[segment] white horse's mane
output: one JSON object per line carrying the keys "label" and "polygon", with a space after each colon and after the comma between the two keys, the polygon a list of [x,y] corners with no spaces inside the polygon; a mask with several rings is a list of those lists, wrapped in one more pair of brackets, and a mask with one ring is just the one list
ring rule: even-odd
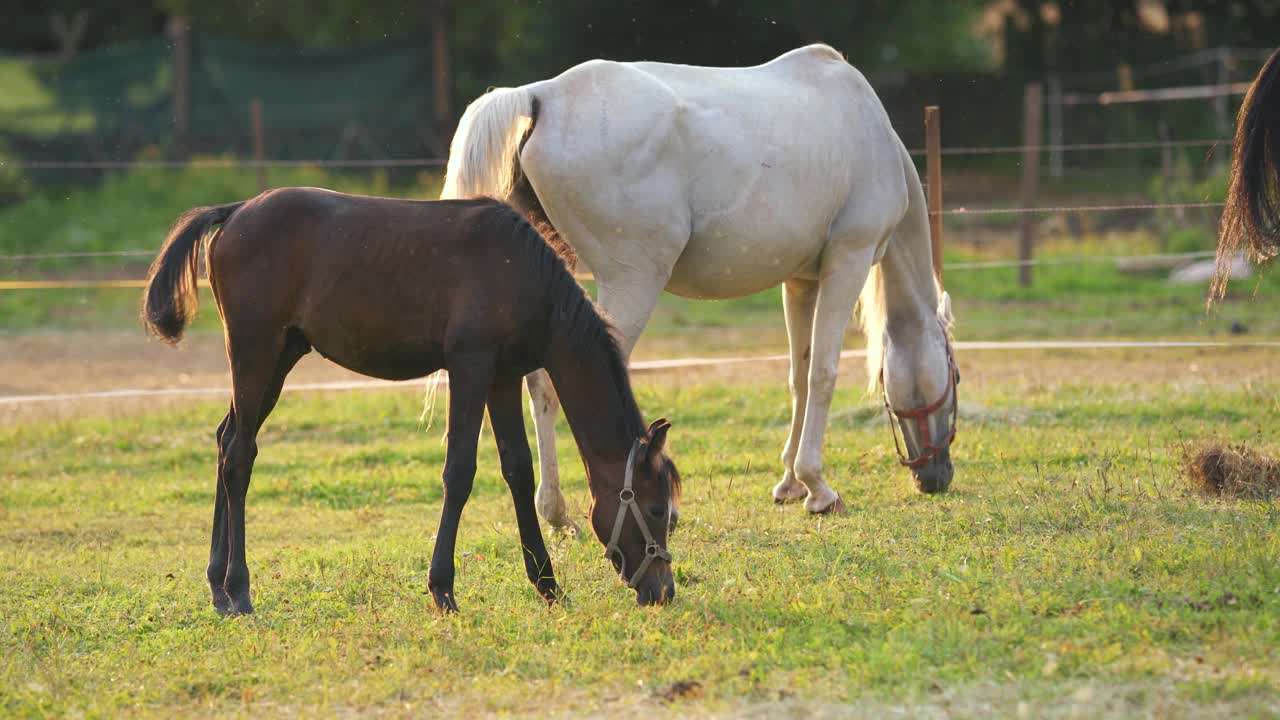
{"label": "white horse's mane", "polygon": [[[882,272],[878,264],[872,267],[860,296],[857,308],[859,320],[867,342],[867,353],[868,393],[873,394],[877,392],[880,381],[884,358],[884,346],[888,316],[886,308],[886,298]],[[950,297],[935,277],[934,281],[939,301],[937,309],[937,316],[948,341],[953,339],[954,323]]]}

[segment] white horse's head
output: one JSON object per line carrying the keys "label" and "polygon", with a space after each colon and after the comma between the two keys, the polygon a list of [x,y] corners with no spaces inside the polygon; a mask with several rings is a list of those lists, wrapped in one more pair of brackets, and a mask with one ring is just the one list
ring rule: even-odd
{"label": "white horse's head", "polygon": [[898,328],[869,337],[882,337],[881,343],[870,342],[868,350],[868,366],[873,373],[872,388],[879,386],[902,464],[910,469],[921,492],[932,493],[945,491],[951,483],[953,470],[949,449],[955,435],[958,406],[957,386],[959,377],[951,346],[952,317],[950,296],[939,288],[939,301],[936,311],[937,322],[927,319],[908,329]]}

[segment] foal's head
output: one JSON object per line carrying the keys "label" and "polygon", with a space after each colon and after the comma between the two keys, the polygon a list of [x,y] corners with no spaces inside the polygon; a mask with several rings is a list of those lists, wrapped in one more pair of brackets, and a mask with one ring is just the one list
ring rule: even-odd
{"label": "foal's head", "polygon": [[667,538],[677,519],[680,488],[680,478],[674,464],[663,452],[670,423],[663,418],[653,422],[642,437],[636,438],[626,461],[615,468],[611,468],[595,490],[591,512],[591,520],[596,535],[606,546],[606,555],[627,585],[635,590],[637,603],[641,605],[665,604],[674,598],[675,588],[670,556],[666,550]]}

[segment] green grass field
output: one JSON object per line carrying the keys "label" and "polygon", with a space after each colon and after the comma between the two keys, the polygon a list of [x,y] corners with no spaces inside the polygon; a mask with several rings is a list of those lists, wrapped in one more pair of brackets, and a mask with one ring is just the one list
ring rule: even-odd
{"label": "green grass field", "polygon": [[[829,435],[826,472],[851,508],[847,517],[818,519],[768,501],[786,428],[788,403],[783,385],[646,376],[636,382],[645,413],[673,418],[672,446],[686,483],[681,526],[671,541],[679,595],[668,609],[637,609],[590,538],[557,538],[551,551],[570,602],[547,610],[523,578],[513,513],[487,432],[459,543],[459,616],[439,616],[426,591],[428,560],[440,507],[441,431],[416,425],[422,399],[416,391],[287,396],[265,427],[250,499],[248,538],[258,615],[226,620],[212,613],[204,580],[213,481],[213,433],[222,403],[185,402],[139,415],[87,410],[84,418],[0,426],[0,715],[21,717],[213,714],[410,716],[529,712],[544,714],[807,714],[814,717],[941,714],[952,716],[1273,716],[1280,711],[1280,505],[1273,501],[1227,502],[1189,492],[1179,470],[1179,446],[1209,434],[1276,448],[1267,435],[1280,416],[1275,383],[1090,378],[1065,369],[1054,382],[1001,380],[981,371],[967,375],[953,491],[940,497],[919,496],[897,462],[876,406],[845,380]],[[567,432],[560,433],[570,506],[585,517],[587,496]]]}
{"label": "green grass field", "polygon": [[[940,498],[919,496],[896,461],[884,420],[852,371],[842,379],[826,452],[828,477],[852,510],[846,517],[819,519],[770,502],[790,407],[780,364],[701,374],[636,376],[641,407],[675,420],[671,444],[687,485],[681,527],[671,542],[679,591],[674,606],[638,610],[591,538],[555,537],[552,554],[569,603],[547,610],[524,579],[512,510],[488,435],[459,541],[459,616],[437,615],[426,589],[428,562],[440,509],[441,428],[420,429],[421,395],[413,391],[287,396],[264,430],[249,508],[249,554],[258,615],[226,620],[213,614],[204,581],[213,490],[214,432],[223,402],[170,401],[143,412],[107,401],[0,425],[0,717],[247,715],[699,715],[1127,717],[1280,716],[1280,546],[1278,501],[1216,501],[1189,491],[1178,462],[1183,444],[1213,435],[1280,452],[1268,433],[1280,415],[1269,350],[1226,353],[961,355],[965,379],[954,491]],[[1019,288],[1014,269],[947,272],[961,339],[1100,337],[1227,337],[1234,322],[1256,339],[1280,335],[1280,281],[1271,274],[1234,284],[1228,300],[1206,314],[1203,287],[1170,286],[1163,272],[1130,273],[1104,263],[1038,268],[1034,288]],[[158,248],[167,225],[185,208],[253,195],[252,173],[147,170],[109,178],[96,188],[43,193],[0,212],[0,254]],[[778,291],[732,301],[695,302],[664,295],[637,352],[639,356],[775,352],[786,346]],[[0,291],[0,331],[12,335],[65,332],[78,353],[101,332],[135,334],[139,290]],[[1046,232],[1045,257],[1132,255],[1165,250],[1168,238],[1133,229],[1070,240]],[[21,262],[0,266],[0,278],[140,277],[149,258]],[[420,197],[436,195],[431,176],[411,185],[299,168],[271,182]],[[1008,244],[979,244],[984,228],[958,224],[948,263],[1007,257]],[[585,518],[588,499],[569,433],[561,428],[561,456],[571,508]],[[207,291],[194,332],[219,332]]]}

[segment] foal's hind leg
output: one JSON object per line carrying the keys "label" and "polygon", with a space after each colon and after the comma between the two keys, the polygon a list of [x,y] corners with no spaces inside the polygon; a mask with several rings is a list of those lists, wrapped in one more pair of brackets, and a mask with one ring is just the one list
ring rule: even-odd
{"label": "foal's hind leg", "polygon": [[227,500],[224,468],[228,446],[234,433],[234,407],[231,407],[216,431],[216,440],[218,447],[216,478],[216,493],[209,563],[207,567],[207,578],[210,588],[215,609],[219,614],[227,614],[231,612],[231,600],[224,587],[228,561]]}
{"label": "foal's hind leg", "polygon": [[501,461],[502,473],[509,487],[515,508],[523,557],[527,576],[547,602],[554,602],[560,597],[560,590],[556,582],[535,509],[533,467],[521,409],[521,390],[519,381],[498,380],[494,382],[487,400],[489,415]]}
{"label": "foal's hind leg", "polygon": [[492,352],[458,353],[449,358],[448,368],[450,383],[448,441],[443,479],[445,488],[442,514],[429,572],[429,588],[439,609],[449,612],[458,610],[454,592],[455,565],[454,553],[460,516],[471,492],[475,473],[478,438],[484,413],[484,405],[493,381],[495,358]]}
{"label": "foal's hind leg", "polygon": [[[228,353],[231,360],[233,389],[233,408],[221,440],[223,458],[220,464],[220,495],[225,494],[226,568],[222,589],[229,600],[229,606],[224,610],[218,606],[218,592],[214,589],[215,609],[232,614],[247,614],[253,612],[245,550],[245,503],[253,465],[257,453],[256,436],[263,422],[275,406],[287,375],[299,359],[309,351],[309,346],[300,335],[290,331],[264,337],[228,331]],[[210,581],[214,583],[215,562],[211,556]]]}
{"label": "foal's hind leg", "polygon": [[807,408],[808,394],[808,382],[812,344],[813,323],[817,296],[817,283],[807,280],[791,279],[785,282],[783,289],[783,303],[790,350],[790,367],[789,388],[793,399],[791,428],[782,455],[784,478],[773,488],[772,495],[777,503],[786,503],[804,499],[808,493],[806,487],[796,478],[794,464],[798,451]]}

